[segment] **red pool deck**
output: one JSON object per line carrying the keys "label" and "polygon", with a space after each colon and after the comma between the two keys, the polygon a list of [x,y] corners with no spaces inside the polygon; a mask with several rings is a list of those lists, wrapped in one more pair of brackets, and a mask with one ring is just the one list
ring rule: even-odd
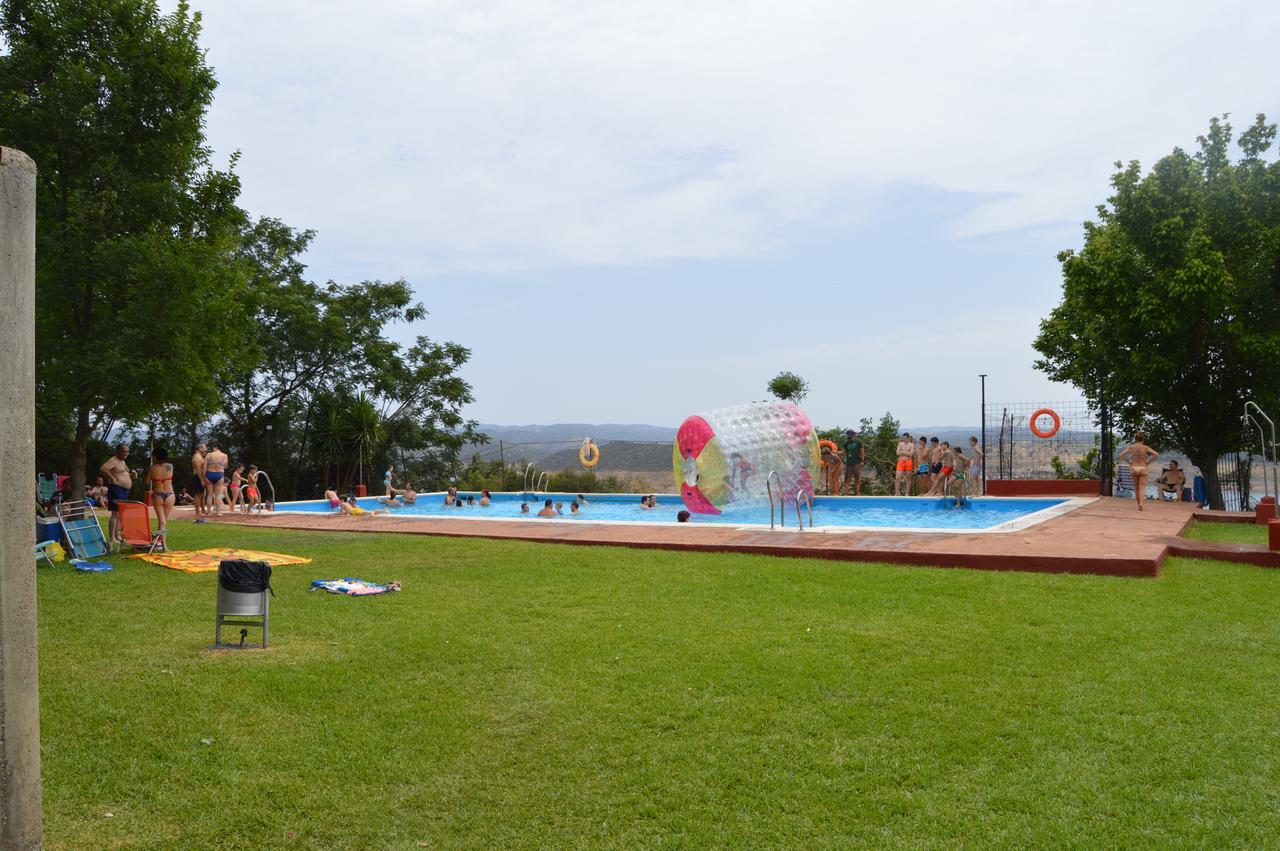
{"label": "red pool deck", "polygon": [[1155,576],[1168,554],[1200,555],[1199,549],[1217,550],[1226,546],[1178,538],[1195,511],[1190,504],[1149,501],[1141,514],[1131,499],[1102,498],[1019,532],[962,534],[878,531],[828,532],[741,529],[692,525],[630,525],[532,519],[525,521],[493,521],[401,516],[338,516],[319,514],[276,514],[223,516],[210,522],[317,531],[376,532],[514,540],[596,546],[614,546],[708,552],[730,552],[928,566],[1136,577]]}

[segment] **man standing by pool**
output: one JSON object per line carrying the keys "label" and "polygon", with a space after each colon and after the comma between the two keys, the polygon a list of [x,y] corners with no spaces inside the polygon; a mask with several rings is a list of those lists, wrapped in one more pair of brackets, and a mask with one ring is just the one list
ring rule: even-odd
{"label": "man standing by pool", "polygon": [[205,479],[205,458],[207,450],[205,443],[197,443],[191,458],[192,474],[188,489],[193,499],[194,506],[197,522],[202,522],[202,516],[207,510],[205,494],[208,488]]}
{"label": "man standing by pool", "polygon": [[865,460],[865,445],[853,429],[846,429],[842,448],[844,453],[844,475],[840,490],[842,495],[848,488],[850,477],[854,480],[853,495],[860,495],[862,472],[862,467]]}
{"label": "man standing by pool", "polygon": [[894,496],[910,495],[911,482],[914,470],[915,445],[910,434],[904,432],[901,439],[896,448],[896,456]]}
{"label": "man standing by pool", "polygon": [[132,486],[132,475],[126,464],[126,460],[129,454],[129,445],[122,443],[117,445],[115,454],[100,467],[100,472],[107,482],[107,505],[110,513],[109,530],[110,538],[113,542],[119,538],[119,519],[117,501],[127,500]]}

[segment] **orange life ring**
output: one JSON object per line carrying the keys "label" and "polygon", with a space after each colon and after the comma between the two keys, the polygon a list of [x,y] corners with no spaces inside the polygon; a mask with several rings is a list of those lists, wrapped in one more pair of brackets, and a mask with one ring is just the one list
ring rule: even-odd
{"label": "orange life ring", "polygon": [[[1053,437],[1059,431],[1061,423],[1059,416],[1053,409],[1047,408],[1042,408],[1037,410],[1031,415],[1029,426],[1033,434],[1039,438],[1046,439]],[[1042,431],[1037,427],[1036,420],[1043,415],[1048,415],[1052,420],[1052,427],[1046,431]]]}
{"label": "orange life ring", "polygon": [[829,447],[833,453],[839,456],[840,454],[840,450],[836,443],[830,440],[823,439],[818,442],[819,451],[820,450],[825,447]]}

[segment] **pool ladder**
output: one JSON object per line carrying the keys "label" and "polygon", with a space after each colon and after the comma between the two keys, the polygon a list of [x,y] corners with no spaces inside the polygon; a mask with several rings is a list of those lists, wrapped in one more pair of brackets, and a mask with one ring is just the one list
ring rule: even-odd
{"label": "pool ladder", "polygon": [[527,499],[535,498],[539,493],[545,494],[546,488],[549,484],[549,471],[538,472],[532,462],[526,466],[522,482],[523,496]]}
{"label": "pool ladder", "polygon": [[[766,478],[766,485],[770,506],[770,529],[785,528],[785,501],[780,476],[777,471],[771,471]],[[802,532],[805,526],[801,512],[801,502],[806,503],[808,510],[809,528],[813,527],[813,511],[812,500],[807,490],[801,489],[795,493],[795,502],[797,518],[797,529]],[[778,485],[778,499],[776,504],[774,497],[773,482],[776,478]],[[778,521],[776,527],[774,517],[775,503],[778,509]]]}

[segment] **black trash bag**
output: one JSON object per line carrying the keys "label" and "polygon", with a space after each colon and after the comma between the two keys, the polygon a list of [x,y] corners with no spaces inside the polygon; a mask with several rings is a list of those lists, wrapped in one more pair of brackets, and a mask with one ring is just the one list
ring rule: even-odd
{"label": "black trash bag", "polygon": [[270,565],[263,561],[254,561],[239,559],[220,560],[218,573],[220,586],[227,591],[239,593],[259,593],[270,590],[272,596],[275,596],[270,584],[272,570]]}

